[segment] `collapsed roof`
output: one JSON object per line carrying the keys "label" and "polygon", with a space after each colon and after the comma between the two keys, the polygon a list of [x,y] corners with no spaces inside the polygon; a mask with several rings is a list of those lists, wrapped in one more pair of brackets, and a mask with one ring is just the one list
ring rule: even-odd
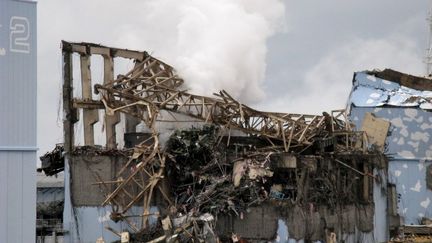
{"label": "collapsed roof", "polygon": [[[75,109],[83,109],[85,144],[93,145],[93,125],[98,119],[97,109],[104,109],[107,128],[112,130],[112,124],[117,124],[120,112],[137,118],[145,123],[151,133],[149,137],[135,146],[127,161],[117,172],[111,181],[100,180],[101,176],[96,175],[99,184],[108,193],[101,206],[112,205],[114,211],[110,217],[116,221],[122,220],[130,225],[131,230],[141,234],[149,231],[150,210],[156,191],[161,194],[164,202],[159,204],[158,233],[154,242],[176,238],[186,242],[191,239],[206,240],[210,237],[214,240],[218,237],[214,230],[214,221],[220,212],[230,212],[241,217],[252,206],[272,202],[301,207],[314,204],[335,209],[342,205],[363,203],[370,206],[371,200],[371,179],[375,178],[371,173],[374,168],[385,168],[385,157],[374,147],[370,147],[363,132],[355,132],[343,109],[320,115],[308,115],[259,111],[241,103],[222,90],[211,97],[192,94],[183,88],[184,81],[172,67],[146,53],[110,48],[88,43],[63,43],[63,52],[65,63],[64,105],[65,109],[65,151],[70,154],[74,152],[71,136],[74,124],[78,119]],[[99,100],[92,100],[90,74],[86,67],[90,67],[89,58],[90,54],[101,54],[108,60],[114,55],[127,55],[135,61],[134,69],[114,79],[104,78],[103,84],[94,85],[95,92],[101,95]],[[193,117],[213,126],[202,130],[183,130],[173,135],[165,146],[160,142],[157,117],[163,110]],[[71,74],[70,53],[80,53],[83,95],[82,99],[74,98],[71,92]],[[230,150],[230,136],[224,140],[226,134],[218,132],[218,127],[239,130],[250,137],[264,142],[259,146],[250,141],[242,142],[243,152],[220,152]],[[143,205],[142,224],[138,227],[128,221],[130,209],[139,202]],[[113,146],[112,140],[107,139],[108,146]],[[364,231],[371,231],[370,227],[364,227]],[[221,146],[222,139],[226,144]],[[323,235],[318,234],[316,240]]]}

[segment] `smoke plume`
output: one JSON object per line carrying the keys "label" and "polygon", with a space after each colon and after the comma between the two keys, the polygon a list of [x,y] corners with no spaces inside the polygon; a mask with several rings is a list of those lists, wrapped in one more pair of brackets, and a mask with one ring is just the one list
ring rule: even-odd
{"label": "smoke plume", "polygon": [[[264,93],[261,88],[264,79],[266,67],[266,40],[278,31],[282,30],[285,11],[284,4],[279,0],[187,0],[183,1],[173,0],[153,0],[144,2],[145,14],[137,18],[137,22],[128,26],[124,26],[118,42],[126,46],[152,51],[154,56],[158,57],[175,67],[180,75],[186,80],[187,87],[194,93],[208,95],[219,90],[224,89],[243,102],[254,102],[264,98]],[[136,32],[136,25],[140,26],[140,33]]]}

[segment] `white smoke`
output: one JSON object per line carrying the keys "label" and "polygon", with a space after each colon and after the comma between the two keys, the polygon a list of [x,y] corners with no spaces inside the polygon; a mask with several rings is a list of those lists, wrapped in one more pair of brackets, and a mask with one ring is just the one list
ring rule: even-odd
{"label": "white smoke", "polygon": [[[208,95],[224,88],[245,102],[255,101],[264,96],[260,88],[262,84],[265,72],[266,40],[281,28],[285,12],[282,0],[130,0],[126,1],[88,0],[61,1],[56,0],[38,1],[38,74],[38,101],[39,107],[38,128],[39,135],[51,130],[53,136],[39,136],[40,153],[50,150],[53,144],[62,141],[62,126],[56,123],[57,107],[55,101],[60,99],[60,92],[55,92],[45,87],[52,87],[62,79],[61,54],[59,47],[61,40],[94,42],[109,46],[147,51],[176,68],[189,86],[194,92]],[[115,74],[127,72],[133,65],[118,66],[121,61],[115,65]],[[103,70],[92,72],[99,83],[103,78]],[[94,62],[92,68],[98,68]]]}
{"label": "white smoke", "polygon": [[[187,0],[183,1],[173,0],[152,0],[144,2],[141,8],[146,10],[138,17],[136,22],[128,26],[124,26],[117,42],[126,46],[153,51],[153,55],[162,59],[174,66],[179,73],[186,81],[186,85],[195,93],[209,95],[222,89],[228,90],[233,96],[245,102],[252,102],[260,100],[265,96],[261,86],[264,80],[266,65],[266,40],[278,31],[282,30],[285,11],[284,4],[279,0]],[[136,31],[138,25],[140,32]]]}

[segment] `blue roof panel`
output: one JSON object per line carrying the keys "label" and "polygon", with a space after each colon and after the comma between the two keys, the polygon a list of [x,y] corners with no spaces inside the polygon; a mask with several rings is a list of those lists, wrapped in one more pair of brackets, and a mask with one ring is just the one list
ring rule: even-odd
{"label": "blue roof panel", "polygon": [[386,105],[401,107],[419,107],[423,109],[432,110],[432,91],[422,91],[402,86],[395,82],[379,78],[369,74],[365,71],[355,73],[353,84],[353,89],[351,93],[350,102],[358,107],[378,107]]}

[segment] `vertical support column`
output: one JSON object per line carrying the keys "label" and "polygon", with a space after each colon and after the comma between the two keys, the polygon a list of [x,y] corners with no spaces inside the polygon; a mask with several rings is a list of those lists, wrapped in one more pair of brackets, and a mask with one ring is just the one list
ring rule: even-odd
{"label": "vertical support column", "polygon": [[[83,108],[83,115],[84,137],[84,145],[94,145],[94,132],[93,125],[99,121],[98,109],[91,109]],[[88,101],[92,100],[91,74],[90,67],[90,55],[86,54],[87,55],[81,55],[80,59],[81,69],[82,94],[83,100]]]}
{"label": "vertical support column", "polygon": [[369,173],[369,169],[368,164],[369,163],[365,162],[363,164],[363,171],[365,175],[363,177],[363,199],[365,202],[369,202],[370,197],[369,196],[370,193],[369,186],[370,179],[368,175]]}
{"label": "vertical support column", "polygon": [[397,203],[398,201],[397,196],[396,185],[394,184],[388,184],[387,187],[388,208],[388,212],[389,216],[397,216],[398,212],[397,211]]}
{"label": "vertical support column", "polygon": [[74,144],[74,118],[74,112],[72,108],[72,92],[73,88],[72,75],[72,59],[71,48],[69,43],[63,42],[63,102],[63,106],[64,118],[63,122],[64,136],[64,148],[66,153],[70,153]]}
{"label": "vertical support column", "polygon": [[69,166],[71,158],[71,154],[74,144],[74,124],[77,120],[77,114],[76,109],[73,109],[72,101],[73,95],[72,48],[71,44],[64,41],[62,41],[63,63],[63,108],[64,116],[63,120],[64,138],[65,162],[65,188],[65,199],[63,215],[63,228],[71,233],[65,235],[66,241],[67,243],[69,238],[69,242],[74,242],[74,235],[80,235],[75,227],[76,223],[72,215],[72,209],[70,189]]}
{"label": "vertical support column", "polygon": [[[127,114],[125,115],[126,121],[126,133],[132,133],[136,132],[136,127],[141,121],[141,120],[133,116]],[[136,61],[134,71],[132,74],[132,76],[136,75],[137,72],[140,72],[140,69],[135,69],[141,63],[137,62]]]}
{"label": "vertical support column", "polygon": [[[106,137],[106,144],[107,148],[115,148],[117,147],[116,140],[116,129],[115,131],[116,126],[120,121],[120,113],[116,111],[113,115],[109,115],[105,114]],[[112,57],[110,56],[104,56],[104,84],[108,83],[114,79],[114,61]]]}

